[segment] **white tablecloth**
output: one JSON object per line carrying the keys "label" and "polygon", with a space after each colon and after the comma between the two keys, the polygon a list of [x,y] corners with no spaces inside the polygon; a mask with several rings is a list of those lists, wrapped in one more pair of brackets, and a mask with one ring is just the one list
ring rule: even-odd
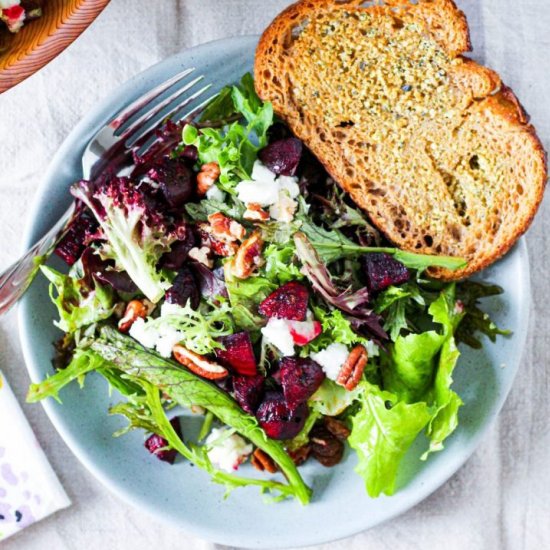
{"label": "white tablecloth", "polygon": [[[258,33],[289,1],[283,0],[114,0],[83,36],[43,70],[0,97],[0,267],[16,259],[29,207],[48,162],[69,131],[94,104],[130,77],[154,63],[189,46],[221,37]],[[532,549],[550,547],[550,373],[547,369],[550,346],[550,241],[550,206],[547,199],[527,237],[531,258],[534,304],[527,350],[515,386],[497,423],[489,432],[476,454],[447,484],[421,504],[399,518],[353,538],[325,546],[332,549],[351,548],[375,550],[432,549]],[[127,549],[140,550],[183,548],[190,550],[212,548],[209,544],[149,518],[146,514],[119,501],[94,479],[73,456],[50,423],[40,405],[22,405],[40,441],[74,504],[71,508],[29,528],[2,545],[3,550]],[[469,17],[476,58],[495,68],[522,99],[548,149],[550,141],[550,3],[546,0],[457,0]],[[29,380],[19,345],[14,311],[0,319],[0,367],[9,379],[18,398],[23,402]]]}

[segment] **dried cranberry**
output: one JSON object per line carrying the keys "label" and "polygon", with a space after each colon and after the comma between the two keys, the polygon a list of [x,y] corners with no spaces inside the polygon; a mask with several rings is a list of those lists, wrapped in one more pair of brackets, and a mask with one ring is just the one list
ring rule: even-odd
{"label": "dried cranberry", "polygon": [[302,153],[303,146],[301,141],[295,137],[291,137],[272,142],[259,152],[258,157],[266,167],[277,175],[293,176],[296,172]]}
{"label": "dried cranberry", "polygon": [[197,309],[200,302],[200,294],[198,286],[192,271],[188,266],[183,266],[174,279],[172,287],[168,289],[165,295],[165,302],[172,304],[176,304],[181,306],[185,306],[189,302],[191,309]]}
{"label": "dried cranberry", "polygon": [[[177,450],[172,448],[168,449],[162,449],[168,446],[168,441],[159,435],[157,434],[152,434],[145,442],[145,446],[150,453],[154,455],[160,460],[173,464],[177,455]],[[169,421],[179,437],[181,438],[182,434],[180,424],[178,418],[175,417]]]}
{"label": "dried cranberry", "polygon": [[184,159],[179,158],[173,159],[166,156],[162,161],[154,165],[148,172],[148,176],[159,185],[159,189],[166,202],[170,208],[179,208],[192,197],[195,186],[193,171],[186,164]]}
{"label": "dried cranberry", "polygon": [[57,245],[54,252],[65,261],[70,267],[79,259],[87,245],[87,241],[97,230],[98,224],[91,211],[80,204],[77,208],[74,215],[69,224],[66,233]]}
{"label": "dried cranberry", "polygon": [[218,340],[226,349],[216,349],[216,356],[224,363],[233,369],[239,374],[247,376],[254,376],[257,372],[257,364],[249,334],[246,332],[240,332],[234,334],[222,337]]}
{"label": "dried cranberry", "polygon": [[289,409],[293,411],[308,400],[317,390],[325,378],[325,375],[320,365],[308,358],[300,358],[284,357],[280,363],[280,379],[285,399]]}
{"label": "dried cranberry", "polygon": [[383,290],[392,285],[398,285],[407,282],[410,277],[409,270],[400,262],[388,254],[382,253],[371,253],[362,257],[361,261],[368,289],[373,292],[379,291]]}
{"label": "dried cranberry", "polygon": [[304,403],[292,411],[288,407],[282,393],[275,391],[269,391],[265,396],[256,413],[256,417],[260,425],[264,430],[268,437],[279,440],[291,439],[297,435],[304,425],[308,411],[307,407]]}
{"label": "dried cranberry", "polygon": [[255,414],[256,411],[262,399],[264,391],[264,377],[260,375],[253,376],[235,376],[233,379],[233,389],[235,399],[243,409],[245,411],[250,414]]}
{"label": "dried cranberry", "polygon": [[306,317],[309,295],[308,289],[303,285],[295,281],[292,281],[280,287],[269,295],[260,305],[258,310],[262,315],[272,318],[272,317],[291,320],[304,321]]}

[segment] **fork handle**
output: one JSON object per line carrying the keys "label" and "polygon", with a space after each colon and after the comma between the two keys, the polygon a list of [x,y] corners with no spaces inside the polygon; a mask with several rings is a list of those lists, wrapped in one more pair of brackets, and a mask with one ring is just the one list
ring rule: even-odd
{"label": "fork handle", "polygon": [[0,274],[0,315],[6,313],[19,299],[25,292],[33,280],[38,271],[39,267],[44,263],[54,250],[55,246],[65,233],[67,224],[73,215],[75,210],[75,203],[73,202],[69,208],[52,228],[37,242],[18,260]]}

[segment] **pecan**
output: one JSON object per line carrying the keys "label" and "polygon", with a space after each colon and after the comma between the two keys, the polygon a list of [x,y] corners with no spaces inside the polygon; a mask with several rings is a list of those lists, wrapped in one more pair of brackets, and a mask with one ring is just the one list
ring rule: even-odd
{"label": "pecan", "polygon": [[368,356],[366,348],[362,345],[358,345],[353,348],[341,369],[335,382],[349,391],[353,390],[359,383],[368,360]]}
{"label": "pecan", "polygon": [[212,187],[218,178],[221,172],[218,163],[214,162],[210,162],[202,166],[200,171],[197,175],[197,192],[199,196],[204,196],[210,187]]}
{"label": "pecan", "polygon": [[329,416],[325,416],[324,419],[323,418],[326,429],[339,440],[346,440],[349,436],[351,432],[347,426],[341,421]]}
{"label": "pecan", "polygon": [[238,244],[234,241],[236,240],[230,241],[219,238],[214,235],[212,227],[208,222],[199,222],[196,227],[201,240],[201,247],[207,247],[213,251],[216,255],[225,257],[232,256],[238,251]]}
{"label": "pecan", "polygon": [[276,465],[269,455],[268,456],[265,452],[258,448],[256,448],[251,458],[251,462],[254,468],[260,471],[266,471],[270,473],[276,473],[278,469]]}
{"label": "pecan", "polygon": [[137,300],[131,300],[127,305],[123,317],[119,320],[118,324],[118,328],[120,332],[128,332],[135,321],[139,318],[145,319],[147,316],[149,311],[147,306],[143,301],[135,299]]}
{"label": "pecan", "polygon": [[212,235],[218,239],[227,242],[233,242],[237,240],[241,240],[244,238],[246,231],[244,227],[239,223],[220,212],[216,212],[208,216],[208,221],[212,229]]}
{"label": "pecan", "polygon": [[334,466],[340,462],[343,456],[344,450],[344,444],[338,439],[322,424],[318,424],[313,429],[310,435],[311,451],[314,458],[326,467],[330,467]]}
{"label": "pecan", "polygon": [[270,216],[268,212],[263,209],[260,204],[256,203],[248,203],[246,210],[243,215],[243,219],[250,221],[265,221],[269,220]]}
{"label": "pecan", "polygon": [[228,374],[228,370],[216,363],[203,356],[189,350],[180,344],[176,344],[172,350],[174,357],[179,363],[185,366],[191,371],[199,376],[211,380],[215,380],[225,378]]}
{"label": "pecan", "polygon": [[288,454],[295,464],[297,466],[299,466],[305,462],[309,456],[311,451],[311,448],[309,444],[307,444],[294,450],[288,451]]}
{"label": "pecan", "polygon": [[263,247],[263,240],[258,232],[254,232],[251,236],[242,243],[230,265],[231,274],[238,278],[243,279],[248,278],[261,263],[262,261],[261,254]]}

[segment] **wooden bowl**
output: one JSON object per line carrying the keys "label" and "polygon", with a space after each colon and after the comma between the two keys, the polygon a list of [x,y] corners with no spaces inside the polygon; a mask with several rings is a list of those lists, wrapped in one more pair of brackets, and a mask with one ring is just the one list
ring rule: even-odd
{"label": "wooden bowl", "polygon": [[106,6],[109,0],[48,0],[45,4],[42,17],[30,22],[21,29],[14,38],[8,50],[0,55],[0,94],[34,73],[50,61],[75,40],[93,21]]}

